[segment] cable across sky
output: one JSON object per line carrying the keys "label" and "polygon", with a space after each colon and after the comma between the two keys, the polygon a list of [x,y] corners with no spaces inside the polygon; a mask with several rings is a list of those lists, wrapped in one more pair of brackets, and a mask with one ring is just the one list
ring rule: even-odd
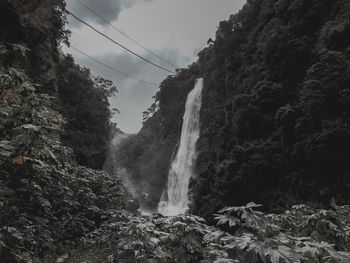
{"label": "cable across sky", "polygon": [[112,71],[116,72],[126,77],[152,86],[158,86],[161,84],[158,84],[154,83],[139,79],[123,72],[115,68],[108,65],[93,57],[80,50],[76,48],[71,45],[68,47],[70,48],[94,61],[95,62],[107,68]]}
{"label": "cable across sky", "polygon": [[[130,79],[152,86],[157,86],[157,87],[161,84],[157,83],[154,83],[147,81],[134,77],[115,68],[110,66],[95,58],[89,55],[75,47],[71,45],[68,45],[69,48],[74,50],[80,54],[87,57],[93,61],[101,65],[110,70],[118,73]],[[15,14],[17,13],[10,7],[5,4],[0,2],[0,4],[4,6],[8,9]],[[67,9],[66,11],[68,12]]]}
{"label": "cable across sky", "polygon": [[157,58],[161,60],[171,66],[175,68],[179,67],[177,66],[165,59],[156,54],[152,51],[147,48],[143,45],[118,28],[116,27],[110,22],[102,16],[99,14],[86,4],[81,1],[82,0],[77,0],[80,4],[90,11],[90,12],[110,26],[115,30],[134,43],[145,50],[152,55]]}
{"label": "cable across sky", "polygon": [[156,64],[149,60],[139,55],[123,45],[119,43],[105,34],[100,31],[86,22],[81,19],[71,12],[69,10],[65,9],[67,13],[77,20],[90,28],[94,31],[107,39],[113,43],[124,49],[135,56],[144,61],[152,65],[169,73],[175,73],[175,72],[165,68],[157,64]]}

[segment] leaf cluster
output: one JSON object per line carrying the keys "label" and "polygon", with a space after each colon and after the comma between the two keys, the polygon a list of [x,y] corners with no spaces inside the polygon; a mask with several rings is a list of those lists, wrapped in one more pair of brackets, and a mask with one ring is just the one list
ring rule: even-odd
{"label": "leaf cluster", "polygon": [[81,237],[95,229],[108,217],[110,210],[123,207],[123,198],[124,190],[119,179],[110,176],[106,173],[79,166],[75,163],[72,149],[63,145],[61,139],[66,122],[60,113],[54,110],[52,97],[37,91],[38,86],[32,83],[26,74],[13,68],[0,68],[0,106],[2,115],[0,121],[0,258],[6,262],[30,262],[35,258],[42,257],[47,253],[56,251],[60,246],[72,245]]}
{"label": "leaf cluster", "polygon": [[230,207],[220,210],[216,217],[219,226],[227,224],[233,229],[233,236],[226,239],[227,243],[226,248],[230,249],[230,254],[240,260],[240,262],[255,262],[278,263],[284,262],[291,263],[303,262],[307,263],[316,262],[348,262],[350,259],[349,244],[345,244],[349,237],[349,226],[347,217],[350,209],[347,206],[337,207],[333,210],[315,210],[305,205],[299,206],[294,206],[291,210],[287,211],[283,214],[277,215],[271,214],[267,215],[253,209],[261,207],[254,203],[250,203],[245,206],[237,207]]}

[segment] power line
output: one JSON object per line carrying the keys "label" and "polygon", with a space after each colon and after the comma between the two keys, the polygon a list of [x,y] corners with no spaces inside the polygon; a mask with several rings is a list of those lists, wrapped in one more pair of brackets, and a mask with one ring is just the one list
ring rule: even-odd
{"label": "power line", "polygon": [[97,33],[101,35],[109,40],[115,44],[121,47],[130,53],[150,64],[165,71],[169,73],[176,73],[163,67],[154,63],[147,59],[139,55],[123,45],[114,40],[108,36],[97,29],[86,22],[79,18],[68,10],[66,9],[67,12],[74,18],[80,22],[87,26],[93,30]]}
{"label": "power line", "polygon": [[170,65],[175,68],[179,67],[177,66],[165,59],[156,54],[147,48],[131,37],[121,30],[116,27],[110,22],[106,19],[100,15],[90,7],[84,3],[80,0],[77,0],[78,2],[92,13],[110,26],[115,30],[137,45],[145,50],[157,58]]}
{"label": "power line", "polygon": [[[83,55],[87,57],[97,63],[111,70],[127,77],[128,78],[153,86],[158,86],[161,84],[154,83],[139,79],[123,72],[117,69],[107,65],[104,63],[94,58],[82,51],[70,45],[69,48],[70,48]],[[17,13],[12,9],[12,8],[1,2],[0,3],[0,4],[4,6],[9,9],[9,10],[15,14]],[[66,11],[68,12],[67,9]]]}
{"label": "power line", "polygon": [[128,78],[144,83],[150,85],[155,86],[159,86],[159,84],[154,83],[139,79],[125,73],[104,63],[97,59],[76,48],[71,45],[70,45],[69,49],[70,48],[83,55],[87,57],[97,63],[111,70],[127,77]]}

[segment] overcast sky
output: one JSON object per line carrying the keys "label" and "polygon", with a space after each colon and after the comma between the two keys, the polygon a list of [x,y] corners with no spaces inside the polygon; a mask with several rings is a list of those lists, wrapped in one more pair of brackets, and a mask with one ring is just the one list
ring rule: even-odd
{"label": "overcast sky", "polygon": [[[80,0],[111,23],[150,50],[164,59],[180,67],[186,67],[196,60],[198,51],[205,47],[208,39],[214,37],[219,21],[228,19],[230,15],[237,12],[244,4],[246,0]],[[80,65],[90,68],[93,75],[97,75],[113,80],[119,91],[116,97],[111,99],[111,106],[119,109],[121,114],[115,116],[114,120],[123,131],[129,133],[135,133],[141,128],[142,114],[153,102],[152,96],[157,92],[158,86],[147,85],[127,78],[115,72],[111,71],[70,49],[64,48],[65,52],[72,54]],[[117,46],[72,18],[69,18],[69,29],[73,32],[70,41],[73,46],[115,68],[139,79],[155,83],[159,83],[169,74],[148,64]],[[155,57],[126,38],[93,14],[76,0],[67,0],[69,10],[101,31],[138,54],[142,55],[153,62],[171,70],[175,69],[163,61]]]}

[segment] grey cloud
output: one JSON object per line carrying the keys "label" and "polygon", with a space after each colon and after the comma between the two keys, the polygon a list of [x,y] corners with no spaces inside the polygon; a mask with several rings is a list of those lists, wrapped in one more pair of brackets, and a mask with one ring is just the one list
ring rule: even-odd
{"label": "grey cloud", "polygon": [[[160,87],[156,86],[150,86],[130,79],[115,72],[109,70],[85,57],[77,57],[77,62],[83,66],[90,68],[93,75],[98,75],[111,80],[115,83],[119,91],[116,97],[111,99],[111,107],[118,108],[121,112],[121,114],[115,116],[114,120],[123,131],[130,133],[135,133],[141,128],[142,116],[142,112],[146,110],[151,104],[153,101],[152,97]],[[150,82],[159,83],[167,77],[167,73],[160,70],[126,53],[118,54],[109,54],[108,53],[95,58],[112,67],[114,67],[123,72],[133,76]],[[190,63],[190,59],[182,56],[175,50],[164,49],[155,51],[160,56],[183,67]],[[161,64],[161,61],[158,61],[150,55],[142,54],[147,58],[157,63]]]}
{"label": "grey cloud", "polygon": [[[102,61],[108,65],[117,68],[123,72],[138,78],[153,82],[158,82],[168,75],[168,73],[163,71],[128,53],[114,54],[109,53],[109,54],[100,55],[98,59]],[[178,51],[174,50],[162,49],[164,50],[153,51],[158,55],[168,61],[180,66],[186,66],[186,63],[189,63],[189,59],[185,57],[180,55]],[[173,69],[172,67],[160,60],[156,58],[150,54],[143,54],[142,56],[151,61],[157,64],[169,69]],[[128,78],[119,74],[118,78],[120,83]],[[115,77],[118,73],[110,71],[110,75]]]}
{"label": "grey cloud", "polygon": [[[117,20],[119,16],[123,9],[130,7],[136,3],[142,1],[149,2],[154,0],[97,0],[99,1],[93,0],[79,0],[83,3],[105,19],[110,22]],[[80,18],[86,21],[94,22],[101,25],[105,25],[106,22],[96,16],[85,7],[81,4],[80,4],[78,0],[67,0],[67,7],[76,15]],[[69,16],[69,22],[71,27],[75,27],[79,28],[81,26],[79,22]]]}
{"label": "grey cloud", "polygon": [[[222,0],[218,1],[208,0],[153,0],[152,4],[137,5],[151,0],[80,0],[89,5],[97,12],[115,24],[124,25],[135,38],[148,48],[152,48],[159,55],[181,67],[185,67],[196,58],[196,54],[205,44],[209,37],[214,34],[219,21],[226,18],[231,14],[235,12],[244,4],[245,0]],[[149,86],[126,78],[117,74],[74,52],[75,57],[77,62],[91,69],[91,73],[113,80],[120,91],[116,98],[111,99],[112,107],[118,108],[122,113],[116,116],[115,120],[120,128],[126,132],[137,132],[141,126],[142,118],[142,112],[148,108],[153,101],[152,97],[158,89],[158,87]],[[100,37],[96,37],[96,33],[84,27],[74,29],[70,26],[73,32],[73,36],[71,40],[72,45],[94,56],[107,64],[135,77],[149,81],[159,83],[166,77],[166,73],[128,54],[113,54],[113,50],[121,50]],[[78,0],[67,0],[71,10],[85,20],[95,24],[100,23],[104,26],[102,21],[98,21],[89,11],[79,4]],[[126,45],[137,52],[141,50],[125,39],[116,38]],[[150,55],[142,54],[154,62],[165,67],[171,67]],[[106,27],[100,31],[106,33],[110,29]],[[110,31],[107,35],[115,36]],[[183,58],[178,54],[187,56]],[[162,50],[163,46],[168,48]]]}

